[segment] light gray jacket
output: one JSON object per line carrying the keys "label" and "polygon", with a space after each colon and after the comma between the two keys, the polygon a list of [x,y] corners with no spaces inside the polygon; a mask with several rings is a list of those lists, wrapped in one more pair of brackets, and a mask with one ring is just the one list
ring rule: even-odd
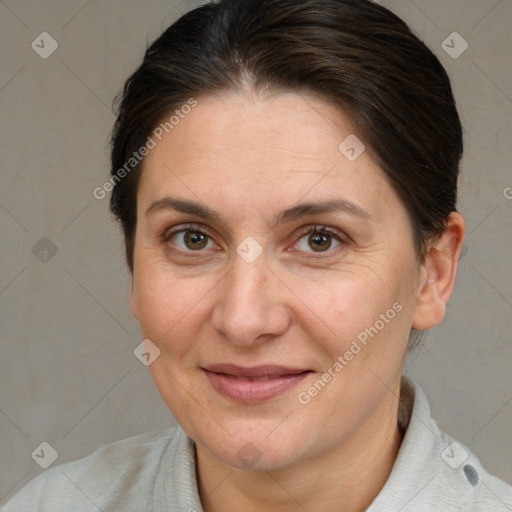
{"label": "light gray jacket", "polygon": [[[8,512],[202,512],[196,481],[194,443],[180,427],[136,436],[106,446],[83,459],[49,469],[34,479],[17,494],[2,510]],[[387,482],[366,512],[512,512],[512,487],[486,472],[476,457],[463,445],[440,431],[436,423],[431,417],[427,398],[419,386],[410,379],[403,377],[399,417],[401,425],[406,431],[395,465]]]}

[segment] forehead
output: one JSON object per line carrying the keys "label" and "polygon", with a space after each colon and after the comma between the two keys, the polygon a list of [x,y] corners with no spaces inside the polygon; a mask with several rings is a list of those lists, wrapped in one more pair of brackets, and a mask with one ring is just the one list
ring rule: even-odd
{"label": "forehead", "polygon": [[225,158],[232,154],[235,159],[242,154],[247,158],[251,152],[262,156],[266,152],[286,152],[297,155],[302,160],[311,160],[337,153],[337,148],[342,139],[355,131],[348,118],[333,107],[314,97],[292,92],[266,97],[261,97],[252,92],[238,94],[228,93],[218,96],[204,96],[197,99],[197,105],[174,126],[170,132],[163,137],[164,144],[159,144],[161,152],[165,151],[164,145],[171,146],[175,156],[179,158],[179,153],[193,151],[194,158],[207,158],[219,154]]}
{"label": "forehead", "polygon": [[197,98],[197,105],[166,133],[145,158],[139,191],[139,200],[146,204],[166,194],[178,194],[216,202],[223,198],[235,205],[237,197],[244,195],[243,206],[250,207],[253,200],[261,207],[269,207],[277,201],[292,203],[307,195],[309,199],[339,192],[357,202],[365,201],[372,209],[378,207],[370,199],[377,194],[382,198],[394,196],[382,172],[366,150],[354,160],[348,159],[342,141],[358,141],[356,130],[348,117],[339,109],[311,95],[290,92],[268,97],[258,97],[255,93],[233,94]]}

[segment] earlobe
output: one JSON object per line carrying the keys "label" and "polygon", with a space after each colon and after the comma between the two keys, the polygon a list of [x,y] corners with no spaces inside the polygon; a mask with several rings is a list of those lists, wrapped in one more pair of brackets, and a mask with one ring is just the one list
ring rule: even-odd
{"label": "earlobe", "polygon": [[452,212],[448,219],[445,231],[429,249],[422,267],[417,296],[416,308],[413,316],[412,327],[421,330],[426,330],[439,324],[444,318],[447,304],[454,288],[459,259],[463,245],[465,229],[464,218],[458,212]]}

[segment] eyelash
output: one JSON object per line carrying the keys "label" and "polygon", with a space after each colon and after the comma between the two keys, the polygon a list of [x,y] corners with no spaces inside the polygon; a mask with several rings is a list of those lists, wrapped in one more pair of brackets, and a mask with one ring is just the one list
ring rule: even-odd
{"label": "eyelash", "polygon": [[[348,237],[338,232],[338,231],[323,225],[315,225],[313,226],[309,226],[298,233],[298,239],[296,243],[306,236],[310,236],[316,233],[326,234],[334,238],[341,245],[332,249],[330,248],[325,251],[313,252],[314,256],[309,256],[315,258],[326,257],[322,254],[326,254],[330,255],[342,246],[348,245]],[[162,243],[167,244],[174,234],[185,233],[189,231],[206,236],[209,240],[213,240],[212,236],[198,224],[186,224],[169,229],[165,231],[161,239]],[[196,251],[190,250],[186,250],[179,248],[172,248],[176,251],[189,254],[205,252],[202,249]]]}

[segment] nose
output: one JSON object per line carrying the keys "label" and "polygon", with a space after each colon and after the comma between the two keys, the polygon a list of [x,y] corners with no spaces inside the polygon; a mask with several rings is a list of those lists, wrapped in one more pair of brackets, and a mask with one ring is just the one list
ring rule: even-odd
{"label": "nose", "polygon": [[290,322],[290,312],[286,302],[286,287],[275,273],[270,269],[264,253],[251,263],[247,262],[236,253],[231,267],[219,285],[217,301],[212,314],[212,325],[228,342],[241,347],[248,347],[260,345],[275,337],[283,334],[288,329]]}

